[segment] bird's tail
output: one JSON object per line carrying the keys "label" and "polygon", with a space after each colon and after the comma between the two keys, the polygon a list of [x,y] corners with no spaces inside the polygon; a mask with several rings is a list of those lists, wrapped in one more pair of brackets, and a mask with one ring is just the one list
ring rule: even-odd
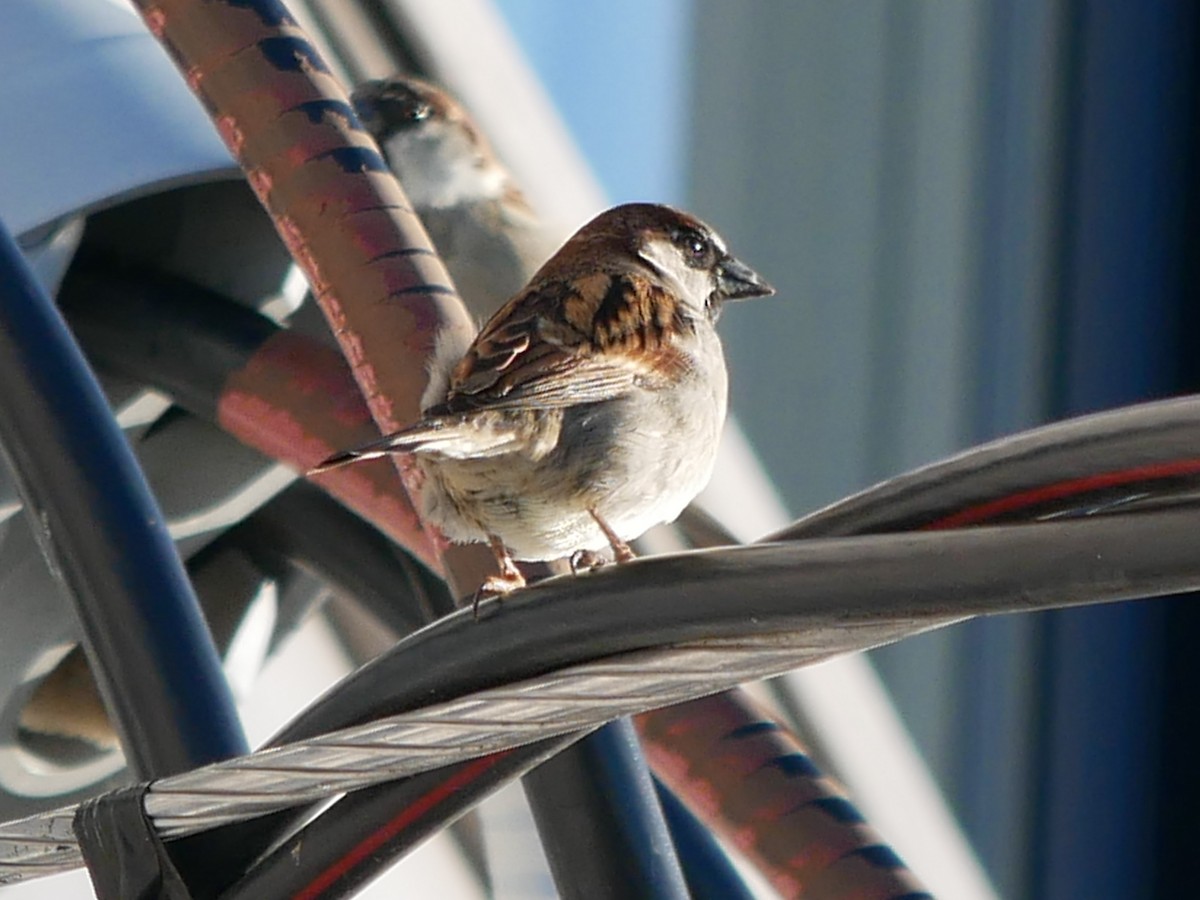
{"label": "bird's tail", "polygon": [[492,456],[512,451],[521,444],[521,431],[502,420],[486,422],[459,416],[429,417],[417,424],[356,448],[342,452],[330,457],[308,471],[307,475],[315,475],[359,461],[373,459],[392,454],[428,454],[462,459]]}
{"label": "bird's tail", "polygon": [[355,448],[347,450],[331,456],[309,470],[306,474],[310,476],[323,473],[356,462],[379,458],[391,454],[417,453],[450,439],[446,422],[442,420],[431,420],[396,432]]}

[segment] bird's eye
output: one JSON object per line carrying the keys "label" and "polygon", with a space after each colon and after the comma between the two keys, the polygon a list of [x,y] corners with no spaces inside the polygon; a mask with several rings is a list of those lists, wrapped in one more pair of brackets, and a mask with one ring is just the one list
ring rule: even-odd
{"label": "bird's eye", "polygon": [[677,236],[677,242],[688,258],[688,264],[693,267],[700,268],[710,265],[714,255],[711,241],[698,232],[692,231],[684,231]]}

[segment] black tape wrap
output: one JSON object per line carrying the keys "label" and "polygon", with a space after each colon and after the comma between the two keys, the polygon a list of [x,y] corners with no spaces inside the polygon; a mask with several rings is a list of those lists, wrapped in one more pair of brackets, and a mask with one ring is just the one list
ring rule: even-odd
{"label": "black tape wrap", "polygon": [[192,896],[171,859],[151,820],[144,811],[143,799],[148,788],[148,784],[140,784],[107,793],[80,804],[73,821],[73,827],[98,900],[192,900]]}

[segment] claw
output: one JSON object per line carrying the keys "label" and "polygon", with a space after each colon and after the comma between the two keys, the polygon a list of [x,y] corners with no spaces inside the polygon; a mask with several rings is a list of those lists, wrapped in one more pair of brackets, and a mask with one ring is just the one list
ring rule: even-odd
{"label": "claw", "polygon": [[489,535],[488,542],[500,569],[499,573],[489,576],[476,590],[472,604],[473,618],[478,621],[480,602],[486,597],[501,597],[526,585],[526,580],[507,549],[499,538]]}
{"label": "claw", "polygon": [[518,570],[514,576],[502,574],[490,576],[476,589],[472,604],[472,612],[475,620],[479,620],[479,610],[482,600],[486,598],[500,598],[526,585],[526,581]]}
{"label": "claw", "polygon": [[589,550],[579,550],[572,554],[569,559],[569,563],[572,573],[577,575],[582,571],[591,571],[604,565],[604,559],[598,554]]}

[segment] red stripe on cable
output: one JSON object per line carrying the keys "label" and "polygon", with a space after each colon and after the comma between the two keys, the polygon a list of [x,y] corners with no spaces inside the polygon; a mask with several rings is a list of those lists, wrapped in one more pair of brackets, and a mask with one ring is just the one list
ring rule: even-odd
{"label": "red stripe on cable", "polygon": [[1011,495],[964,509],[922,526],[920,530],[934,530],[954,528],[980,523],[1001,515],[1053,500],[1062,499],[1090,491],[1132,483],[1200,473],[1200,458],[1138,467],[1059,482]]}
{"label": "red stripe on cable", "polygon": [[394,818],[367,836],[347,853],[318,875],[302,890],[294,896],[300,900],[315,900],[403,829],[410,825],[463,787],[467,786],[511,752],[503,751],[476,760],[466,765],[432,790],[404,809]]}

